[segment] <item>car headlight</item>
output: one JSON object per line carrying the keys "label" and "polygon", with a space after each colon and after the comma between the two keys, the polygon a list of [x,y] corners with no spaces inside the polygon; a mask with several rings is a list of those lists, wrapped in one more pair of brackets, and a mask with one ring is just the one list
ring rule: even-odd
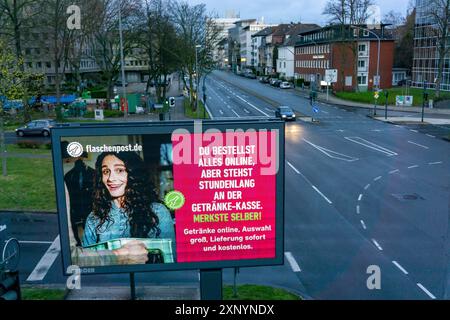
{"label": "car headlight", "polygon": [[282,118],[286,118],[287,116],[286,115],[282,115]]}

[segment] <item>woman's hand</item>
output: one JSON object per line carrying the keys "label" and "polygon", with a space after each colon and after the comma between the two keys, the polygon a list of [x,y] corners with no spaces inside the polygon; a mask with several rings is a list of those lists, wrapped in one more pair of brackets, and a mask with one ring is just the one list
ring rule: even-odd
{"label": "woman's hand", "polygon": [[136,240],[134,240],[129,242],[119,249],[113,250],[114,253],[117,257],[119,261],[119,264],[145,264],[148,260],[148,252],[143,242]]}

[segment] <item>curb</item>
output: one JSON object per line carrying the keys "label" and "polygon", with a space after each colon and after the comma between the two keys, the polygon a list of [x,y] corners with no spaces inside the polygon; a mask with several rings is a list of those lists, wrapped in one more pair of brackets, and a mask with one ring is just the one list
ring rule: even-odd
{"label": "curb", "polygon": [[0,214],[5,214],[9,213],[16,214],[50,214],[54,215],[59,213],[56,211],[34,211],[24,210],[10,209],[12,210],[5,209],[1,209],[0,212]]}

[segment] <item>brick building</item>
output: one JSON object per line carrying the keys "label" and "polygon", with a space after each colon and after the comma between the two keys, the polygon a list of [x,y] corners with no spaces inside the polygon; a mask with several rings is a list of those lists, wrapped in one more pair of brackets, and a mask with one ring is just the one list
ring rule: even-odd
{"label": "brick building", "polygon": [[324,79],[326,69],[338,69],[338,82],[332,85],[334,91],[351,91],[357,89],[361,91],[373,90],[376,86],[376,80],[378,60],[378,38],[380,38],[380,55],[379,60],[380,88],[390,88],[392,84],[392,72],[394,52],[394,40],[385,31],[385,25],[380,25],[378,29],[367,30],[365,25],[351,26],[333,25],[298,34],[300,38],[295,47],[295,78],[301,78],[319,85]]}

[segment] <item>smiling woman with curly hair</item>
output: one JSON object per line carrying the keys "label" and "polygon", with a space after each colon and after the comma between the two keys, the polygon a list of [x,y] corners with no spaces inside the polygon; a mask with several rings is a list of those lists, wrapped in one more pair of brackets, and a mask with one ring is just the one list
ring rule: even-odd
{"label": "smiling woman with curly hair", "polygon": [[143,161],[137,153],[131,152],[104,152],[97,159],[95,169],[93,210],[87,219],[82,245],[86,247],[102,242],[120,238],[161,238],[175,240],[174,227],[173,221],[169,211],[158,199],[152,184],[147,176]]}

